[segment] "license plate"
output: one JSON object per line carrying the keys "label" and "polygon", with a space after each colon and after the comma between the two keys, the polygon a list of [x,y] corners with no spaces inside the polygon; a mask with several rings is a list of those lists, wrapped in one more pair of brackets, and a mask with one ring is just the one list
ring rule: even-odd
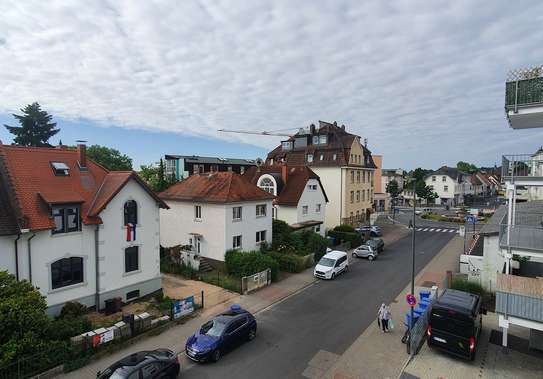
{"label": "license plate", "polygon": [[442,343],[446,343],[447,341],[444,339],[437,337],[433,337],[434,340]]}
{"label": "license plate", "polygon": [[192,351],[188,350],[190,351],[187,351],[187,354],[190,356],[194,356],[195,355]]}

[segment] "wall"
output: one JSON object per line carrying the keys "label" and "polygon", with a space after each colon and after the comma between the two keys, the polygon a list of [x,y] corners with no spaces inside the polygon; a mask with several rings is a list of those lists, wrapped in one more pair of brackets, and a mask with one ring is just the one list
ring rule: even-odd
{"label": "wall", "polygon": [[501,250],[499,247],[499,240],[498,235],[493,235],[491,236],[484,236],[483,247],[483,256],[484,258],[482,266],[481,281],[481,285],[488,291],[495,292],[496,286],[496,272],[502,272],[505,261],[502,255]]}
{"label": "wall", "polygon": [[[226,213],[225,226],[225,242],[226,250],[232,248],[233,236],[242,235],[242,245],[241,249],[245,251],[257,250],[261,247],[256,242],[256,232],[266,230],[266,242],[272,243],[272,200],[265,200],[259,201],[239,203],[233,203],[225,205]],[[242,206],[242,221],[233,221],[233,213],[232,209],[237,206]],[[256,204],[266,204],[267,211],[265,216],[256,217]],[[224,260],[224,250],[223,255],[220,260]]]}
{"label": "wall", "polygon": [[[345,188],[343,198],[344,199],[343,218],[354,216],[358,213],[364,220],[367,209],[372,209],[373,201],[373,169],[365,169],[357,167],[349,167],[343,169],[344,171]],[[354,191],[354,201],[351,203],[351,191]],[[357,191],[360,191],[360,197],[358,202],[356,195]],[[351,172],[354,172],[354,183],[351,179]],[[360,172],[360,181],[357,180],[357,172]],[[368,190],[370,194],[368,199]]]}
{"label": "wall", "polygon": [[0,236],[0,270],[6,270],[11,274],[15,275],[16,264],[15,263],[15,251],[14,242],[17,236],[13,235],[14,236]]}
{"label": "wall", "polygon": [[[436,204],[440,204],[442,199],[450,199],[450,201],[455,198],[455,194],[462,193],[461,186],[448,176],[440,175],[429,175],[425,180],[426,185],[432,186],[434,190],[439,197],[435,200]],[[445,186],[448,186],[448,191],[443,190]],[[436,180],[434,182],[431,178],[435,176]],[[441,180],[445,176],[446,181]]]}
{"label": "wall", "polygon": [[377,193],[383,193],[386,191],[386,187],[382,187],[382,156],[380,155],[372,155],[374,162],[377,167],[377,168],[374,172],[374,192]]}
{"label": "wall", "polygon": [[276,208],[277,209],[276,218],[280,220],[284,221],[290,225],[298,222],[298,208],[295,206],[285,206],[277,205]]}
{"label": "wall", "polygon": [[329,201],[326,208],[325,221],[324,228],[330,229],[340,224],[341,222],[341,217],[345,217],[341,213],[342,195],[342,183],[347,179],[342,177],[342,172],[344,176],[346,171],[338,167],[321,167],[313,166],[311,169],[319,176]]}
{"label": "wall", "polygon": [[[167,200],[170,210],[160,209],[161,230],[160,239],[161,246],[170,247],[189,244],[189,239],[194,237],[189,233],[196,233],[201,234],[201,256],[223,261],[226,248],[225,243],[225,206],[222,204],[198,203]],[[194,206],[199,204],[202,208],[202,216],[201,220],[195,220]]]}
{"label": "wall", "polygon": [[[326,209],[327,203],[317,179],[309,179],[302,194],[298,203],[296,218],[297,218],[296,222],[315,221],[325,221],[326,215]],[[308,205],[308,215],[303,215],[303,206]],[[317,190],[312,190],[308,189],[308,185],[317,185]],[[316,213],[316,204],[321,204],[321,211]],[[321,224],[320,234],[324,236],[325,228]]]}

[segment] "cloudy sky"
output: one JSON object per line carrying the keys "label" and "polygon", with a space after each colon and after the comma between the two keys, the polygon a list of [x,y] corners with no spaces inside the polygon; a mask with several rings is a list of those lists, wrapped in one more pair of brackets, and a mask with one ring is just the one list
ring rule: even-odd
{"label": "cloudy sky", "polygon": [[[0,122],[14,124],[11,114],[29,102],[37,101],[54,116],[62,130],[59,136],[66,145],[79,138],[117,148],[133,157],[136,164],[153,162],[166,153],[251,157],[262,156],[279,143],[280,138],[217,133],[218,128],[270,130],[297,128],[322,120],[343,122],[350,131],[369,139],[369,149],[384,156],[385,167],[435,167],[463,160],[489,165],[498,162],[502,153],[532,152],[543,144],[543,130],[514,131],[508,127],[504,114],[504,83],[508,70],[542,63],[543,2],[537,1],[146,1],[0,1]],[[3,127],[0,138],[5,144],[12,139]]]}

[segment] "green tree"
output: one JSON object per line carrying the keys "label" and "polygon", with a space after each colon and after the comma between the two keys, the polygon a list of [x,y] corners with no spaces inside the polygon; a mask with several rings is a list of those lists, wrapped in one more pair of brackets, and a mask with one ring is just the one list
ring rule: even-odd
{"label": "green tree", "polygon": [[438,197],[437,193],[433,191],[433,187],[426,185],[424,181],[417,181],[415,189],[416,194],[420,199],[424,199],[428,202],[433,202],[431,201]]}
{"label": "green tree", "polygon": [[464,172],[469,173],[473,173],[477,171],[478,170],[477,166],[474,165],[467,162],[461,161],[459,161],[456,166],[457,169]]}
{"label": "green tree", "polygon": [[128,171],[132,170],[132,159],[126,155],[122,154],[118,150],[98,145],[92,145],[87,148],[87,156],[94,161],[99,164],[111,171]]}
{"label": "green tree", "polygon": [[13,114],[13,117],[18,120],[20,126],[18,127],[11,126],[4,124],[6,128],[11,134],[15,135],[14,139],[14,143],[21,146],[30,146],[45,147],[52,146],[47,142],[50,138],[58,133],[61,129],[56,129],[56,123],[51,122],[52,116],[42,109],[38,103],[34,102],[21,109],[22,115]]}
{"label": "green tree", "polygon": [[393,199],[397,198],[401,191],[401,189],[400,189],[397,181],[393,179],[387,184],[386,188],[386,192],[390,194]]}
{"label": "green tree", "polygon": [[166,175],[164,162],[161,158],[160,161],[154,164],[148,165],[141,165],[140,168],[139,174],[146,182],[155,192],[159,192],[163,191],[172,185],[176,183],[175,175],[170,176]]}
{"label": "green tree", "polygon": [[6,271],[0,271],[0,366],[10,361],[15,357],[25,354],[30,354],[44,345],[44,334],[49,324],[50,320],[45,312],[46,308],[46,302],[44,297],[40,294],[38,290],[25,280],[21,281],[17,281],[15,277]]}

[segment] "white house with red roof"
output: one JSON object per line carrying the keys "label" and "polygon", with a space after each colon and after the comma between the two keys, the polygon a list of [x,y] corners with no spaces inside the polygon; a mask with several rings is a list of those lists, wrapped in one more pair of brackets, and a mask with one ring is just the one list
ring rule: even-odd
{"label": "white house with red roof", "polygon": [[0,145],[0,211],[0,269],[9,271],[20,280],[29,280],[46,297],[49,314],[57,314],[66,301],[77,301],[89,307],[99,304],[99,308],[103,309],[107,300],[119,297],[125,302],[161,290],[159,247],[160,222],[159,209],[168,207],[143,181],[136,173],[131,171],[111,172],[87,158],[85,145],[79,145],[77,149],[23,147]]}
{"label": "white house with red roof", "polygon": [[161,210],[160,215],[162,228],[161,233],[161,246],[172,247],[182,245],[191,245],[193,254],[199,258],[203,257],[211,264],[223,262],[225,252],[230,249],[239,249],[245,251],[258,250],[263,242],[272,243],[272,202],[275,196],[252,184],[235,172],[214,172],[193,175],[175,184],[159,194],[160,198],[168,204],[169,208]]}

